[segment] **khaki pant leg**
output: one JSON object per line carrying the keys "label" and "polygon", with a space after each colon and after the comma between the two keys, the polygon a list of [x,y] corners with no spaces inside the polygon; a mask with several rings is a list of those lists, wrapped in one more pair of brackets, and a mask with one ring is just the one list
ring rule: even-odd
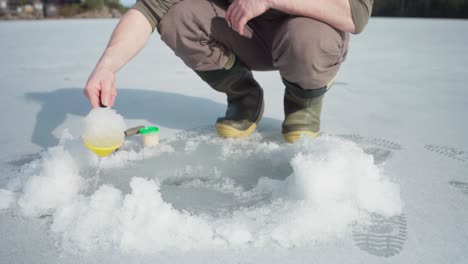
{"label": "khaki pant leg", "polygon": [[227,2],[220,0],[186,0],[178,3],[169,10],[162,18],[158,26],[158,31],[161,35],[161,39],[174,51],[176,55],[182,59],[187,66],[197,71],[202,71],[219,70],[225,66],[232,51],[242,62],[243,62],[250,68],[256,70],[269,70],[273,69],[273,61],[271,50],[266,46],[264,41],[249,27],[246,28],[247,36],[241,36],[230,27],[225,19],[225,11],[228,7]]}
{"label": "khaki pant leg", "polygon": [[272,50],[274,61],[274,66],[279,70],[282,77],[306,90],[318,89],[325,86],[337,75],[340,65],[344,61],[348,47],[349,38],[349,34],[340,31],[322,22],[312,19],[304,17],[296,17],[292,16],[285,20],[275,32],[272,44]]}

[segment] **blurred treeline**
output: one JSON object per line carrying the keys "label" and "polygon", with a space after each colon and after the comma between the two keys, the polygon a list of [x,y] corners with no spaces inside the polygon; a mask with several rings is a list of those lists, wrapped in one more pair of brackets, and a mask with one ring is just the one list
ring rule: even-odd
{"label": "blurred treeline", "polygon": [[111,8],[116,8],[123,12],[129,9],[127,8],[126,8],[121,4],[119,0],[84,0],[80,1],[83,3],[84,2],[86,7],[89,9],[95,10],[97,9],[101,9],[105,6],[107,6]]}
{"label": "blurred treeline", "polygon": [[458,18],[468,18],[468,0],[374,0],[373,16],[410,17],[435,17]]}
{"label": "blurred treeline", "polygon": [[[119,0],[79,0],[81,1],[73,0],[58,0],[63,2],[59,7],[58,14],[64,17],[72,17],[77,15],[82,14],[88,11],[96,11],[92,16],[106,16],[106,10],[108,9],[113,10],[110,15],[113,17],[117,16],[118,17],[122,14],[126,12],[129,8],[122,5]],[[53,0],[42,0],[45,1],[55,1]],[[99,14],[100,11],[103,14]],[[115,14],[117,10],[117,15]]]}

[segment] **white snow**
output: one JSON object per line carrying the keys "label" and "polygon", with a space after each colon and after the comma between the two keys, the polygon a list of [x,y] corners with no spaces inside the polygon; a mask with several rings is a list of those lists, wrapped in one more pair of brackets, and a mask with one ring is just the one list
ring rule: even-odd
{"label": "white snow", "polygon": [[[19,199],[18,203],[23,213],[28,216],[34,216],[38,217],[42,215],[50,213],[58,207],[64,204],[71,202],[79,192],[81,187],[82,181],[78,173],[78,169],[70,154],[64,151],[62,146],[48,149],[38,167],[36,163],[33,164],[34,168],[26,169],[29,177],[22,190],[23,194]],[[38,173],[31,173],[37,167]]]}
{"label": "white snow", "polygon": [[102,148],[110,147],[119,146],[123,143],[124,137],[124,132],[126,129],[126,125],[123,117],[115,112],[116,110],[108,108],[96,108],[91,110],[84,120],[84,125],[83,140],[91,146],[96,147],[104,147]]}
{"label": "white snow", "polygon": [[[468,67],[465,50],[468,45],[467,21],[461,20],[372,19],[366,31],[352,39],[349,54],[336,83],[325,99],[322,122],[322,135],[316,140],[305,140],[293,145],[284,144],[279,130],[283,118],[282,99],[284,88],[276,72],[254,73],[265,90],[265,115],[256,134],[244,140],[226,140],[215,136],[213,123],[225,110],[225,97],[209,88],[177,58],[155,35],[142,53],[117,74],[118,95],[113,115],[121,115],[128,126],[153,125],[160,127],[161,145],[152,149],[142,148],[140,138],[128,138],[118,151],[100,160],[84,146],[82,137],[90,107],[83,95],[82,89],[117,20],[77,20],[29,22],[0,22],[2,56],[0,60],[0,121],[3,125],[0,135],[0,263],[300,263],[307,262],[328,263],[464,263],[468,260],[468,211],[466,207],[468,188],[468,122],[464,122],[468,104],[466,81]],[[115,126],[121,138],[126,126]]]}
{"label": "white snow", "polygon": [[[157,171],[151,179],[144,179],[151,176],[151,167],[146,166],[146,174],[131,178],[129,184],[130,192],[126,194],[110,184],[102,184],[96,192],[89,183],[96,174],[87,179],[81,174],[93,166],[92,162],[81,169],[72,157],[72,152],[66,148],[66,142],[74,139],[62,139],[60,145],[49,149],[41,158],[39,167],[33,162],[34,168],[24,167],[26,181],[18,203],[24,215],[36,217],[52,214],[51,230],[59,235],[65,248],[72,251],[80,250],[87,251],[112,248],[148,254],[154,254],[161,251],[169,251],[226,247],[253,246],[259,247],[279,245],[286,248],[309,245],[343,236],[351,225],[372,213],[376,213],[389,217],[400,214],[402,209],[399,187],[390,181],[374,163],[371,155],[365,153],[354,143],[341,139],[325,136],[312,140],[305,138],[300,143],[293,145],[279,145],[274,142],[264,142],[260,136],[249,141],[223,140],[211,135],[194,135],[166,143],[170,146],[182,142],[199,142],[190,152],[182,151],[180,155],[193,159],[207,146],[211,147],[212,155],[220,157],[217,174],[232,181],[227,185],[210,187],[217,191],[237,195],[239,205],[229,212],[221,210],[214,215],[200,214],[174,208],[172,204],[162,198],[160,180],[166,185],[175,179],[158,179]],[[247,158],[255,163],[263,163],[273,158],[284,161],[276,166],[284,166],[290,163],[292,167],[292,175],[283,175],[284,180],[274,180],[267,178],[275,175],[264,175],[253,188],[246,190],[240,186],[230,163],[243,161]],[[201,179],[205,182],[212,180],[212,176],[204,174],[203,168],[198,174],[190,170],[178,177],[178,182],[195,182]],[[262,205],[242,206],[240,202],[270,195],[271,199]],[[108,158],[121,160],[114,167],[119,168],[134,156],[123,155]],[[222,152],[235,152],[238,156],[222,157]],[[143,158],[157,162],[158,156],[149,155]],[[177,173],[178,167],[167,166],[163,168]],[[174,164],[182,161],[176,155],[172,157]],[[207,188],[209,184],[197,186]]]}

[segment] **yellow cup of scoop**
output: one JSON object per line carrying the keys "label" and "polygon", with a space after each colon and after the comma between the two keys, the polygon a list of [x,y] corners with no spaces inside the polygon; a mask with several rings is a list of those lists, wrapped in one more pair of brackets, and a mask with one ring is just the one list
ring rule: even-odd
{"label": "yellow cup of scoop", "polygon": [[[90,144],[84,140],[83,142],[85,146],[89,149],[99,157],[103,157],[108,156],[122,146],[123,142],[117,142],[113,144],[109,144],[109,146],[99,146]],[[140,126],[132,128],[131,128],[125,131],[124,132],[125,137],[132,136],[138,134],[140,129],[144,127],[145,126]]]}
{"label": "yellow cup of scoop", "polygon": [[84,145],[99,157],[104,157],[109,155],[118,149],[122,144],[112,146],[108,147],[96,147],[91,145],[86,142],[84,142]]}

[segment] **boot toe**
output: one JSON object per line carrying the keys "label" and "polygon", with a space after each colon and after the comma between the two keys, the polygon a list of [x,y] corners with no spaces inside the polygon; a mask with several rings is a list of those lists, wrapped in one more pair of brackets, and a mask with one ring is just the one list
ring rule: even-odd
{"label": "boot toe", "polygon": [[233,121],[225,120],[227,121],[217,123],[216,125],[216,129],[219,136],[226,138],[243,138],[248,136],[254,132],[257,126],[256,123],[253,123],[245,120],[241,121]]}
{"label": "boot toe", "polygon": [[318,132],[306,131],[291,131],[293,132],[283,133],[283,135],[284,139],[289,143],[294,143],[300,140],[300,138],[304,136],[305,137],[315,138],[318,136]]}

